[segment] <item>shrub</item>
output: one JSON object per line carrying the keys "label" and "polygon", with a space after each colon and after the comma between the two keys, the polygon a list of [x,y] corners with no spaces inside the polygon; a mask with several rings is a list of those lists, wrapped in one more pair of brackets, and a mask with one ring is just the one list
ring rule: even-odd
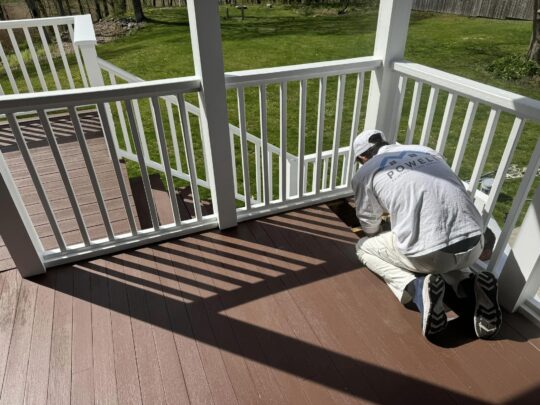
{"label": "shrub", "polygon": [[498,77],[507,80],[517,80],[527,78],[531,78],[540,74],[540,66],[534,62],[527,59],[526,56],[519,54],[514,54],[502,57],[495,60],[487,67],[487,70],[494,73]]}

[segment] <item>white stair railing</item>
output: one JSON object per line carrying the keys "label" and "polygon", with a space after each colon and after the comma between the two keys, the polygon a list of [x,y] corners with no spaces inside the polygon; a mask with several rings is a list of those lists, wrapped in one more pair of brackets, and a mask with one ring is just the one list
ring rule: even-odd
{"label": "white stair railing", "polygon": [[[351,59],[267,69],[226,73],[226,87],[237,92],[239,127],[229,123],[232,164],[236,199],[244,203],[244,207],[239,209],[238,213],[241,219],[265,214],[270,209],[286,208],[301,203],[305,204],[350,195],[350,183],[354,162],[349,153],[353,140],[359,129],[365,73],[378,67],[381,61],[371,58]],[[308,81],[318,82],[318,96],[316,145],[314,153],[305,153],[307,86]],[[288,146],[287,121],[288,105],[287,90],[296,82],[300,83],[301,93],[300,97],[298,147],[296,151],[291,153]],[[280,85],[280,147],[270,143],[267,132],[267,99],[266,88],[274,84]],[[255,83],[259,93],[259,107],[260,137],[247,131],[246,122],[244,88],[252,87]],[[112,130],[120,132],[118,150],[118,156],[130,160],[135,160],[136,156],[126,135],[125,113],[117,102],[116,107],[111,110],[118,127]],[[113,84],[120,82],[141,83],[142,79],[98,58],[98,63],[105,77]],[[183,140],[173,129],[170,141],[174,151],[172,175],[183,180],[189,180],[189,173],[183,169]],[[338,80],[333,129],[331,133],[325,130],[325,122],[328,79],[334,77]],[[346,140],[341,138],[346,79],[349,75],[355,80],[349,91],[354,92],[351,98],[353,105],[350,118],[351,124]],[[163,172],[162,156],[149,156],[147,147],[143,144],[145,164],[149,167]],[[170,122],[178,105],[174,97],[162,97]],[[195,119],[200,119],[200,108],[186,101],[186,112]],[[143,120],[139,107],[135,105],[134,112],[139,130],[142,130]],[[208,182],[197,175],[197,185],[209,188]],[[324,149],[324,139],[331,137],[332,149]],[[151,111],[154,130],[156,126],[155,114]],[[237,155],[240,160],[237,166]]]}
{"label": "white stair railing", "polygon": [[[164,95],[161,99],[165,105],[170,132],[174,155],[172,173],[174,177],[189,181],[190,177],[184,151],[183,135],[177,131],[174,118],[178,108],[178,100],[174,97]],[[118,124],[118,128],[113,128],[114,133],[118,129],[121,142],[118,146],[118,153],[119,157],[136,162],[137,157],[133,152],[131,143],[128,138],[128,132],[126,124],[125,114],[120,102],[116,102],[112,112],[114,119]],[[143,83],[143,79],[116,66],[98,57],[98,64],[102,71],[103,76],[112,84],[123,83]],[[164,168],[161,158],[149,156],[147,144],[143,143],[143,148],[145,152],[145,162],[148,167],[163,172]],[[251,144],[255,150],[255,159],[261,159],[262,147],[261,140],[257,137],[250,133],[246,133],[247,142]],[[196,120],[200,120],[200,109],[192,103],[186,101],[185,106],[187,114]],[[280,148],[268,143],[268,159],[270,176],[272,171],[272,156],[279,156]],[[231,151],[234,151],[234,138],[241,138],[241,131],[236,125],[228,124],[231,138]],[[138,103],[133,107],[139,129],[143,128],[143,120]],[[197,175],[196,178],[198,186],[209,189],[209,183],[204,179]],[[245,195],[237,191],[234,196],[240,201],[245,201]],[[260,203],[260,189],[256,196],[251,198],[254,203]],[[288,162],[294,162],[296,157],[288,152],[287,156]],[[152,112],[152,120],[155,129],[156,123],[155,116]],[[235,190],[239,190],[236,183],[237,179],[235,175]],[[257,183],[261,181],[261,174],[257,178]],[[255,167],[261,168],[260,161]],[[236,167],[233,163],[233,170],[236,171]]]}

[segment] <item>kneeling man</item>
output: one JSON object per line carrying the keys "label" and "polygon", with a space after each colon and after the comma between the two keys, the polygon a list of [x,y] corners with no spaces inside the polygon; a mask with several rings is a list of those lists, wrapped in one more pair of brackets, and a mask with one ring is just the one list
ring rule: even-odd
{"label": "kneeling man", "polygon": [[[355,157],[362,165],[351,181],[355,196],[356,212],[362,228],[367,236],[357,243],[357,256],[372,271],[381,276],[399,300],[405,304],[413,302],[421,313],[422,334],[427,337],[440,333],[448,325],[443,303],[445,288],[451,287],[459,298],[463,296],[463,282],[473,279],[474,287],[473,316],[476,335],[481,338],[489,338],[497,333],[501,324],[501,313],[497,300],[497,280],[491,273],[483,272],[473,276],[469,268],[480,256],[483,250],[482,219],[461,181],[452,171],[441,155],[428,147],[412,145],[389,145],[381,131],[367,130],[358,135],[353,144]],[[381,220],[383,213],[390,213],[391,231],[382,233]]]}

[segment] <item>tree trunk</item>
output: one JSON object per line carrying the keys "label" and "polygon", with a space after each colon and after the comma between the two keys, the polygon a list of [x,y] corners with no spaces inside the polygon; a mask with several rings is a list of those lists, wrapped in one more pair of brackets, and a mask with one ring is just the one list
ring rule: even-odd
{"label": "tree trunk", "polygon": [[102,19],[103,17],[103,13],[102,15],[101,8],[99,2],[99,0],[94,0],[95,9],[96,13],[96,17],[98,21]]}
{"label": "tree trunk", "polygon": [[127,9],[126,0],[119,0],[117,4],[117,10],[118,14],[125,14]]}
{"label": "tree trunk", "polygon": [[108,5],[107,0],[103,0],[103,13],[104,17],[106,17],[110,15]]}
{"label": "tree trunk", "polygon": [[40,17],[48,17],[47,11],[45,7],[45,5],[43,1],[38,1],[37,4],[37,10],[39,10]]}
{"label": "tree trunk", "polygon": [[536,63],[540,64],[540,0],[535,0],[533,4],[534,9],[533,12],[533,23],[531,40],[528,52],[528,58]]}
{"label": "tree trunk", "polygon": [[340,9],[338,12],[339,15],[345,14],[349,5],[349,0],[340,0]]}
{"label": "tree trunk", "polygon": [[77,0],[77,2],[79,10],[80,15],[81,15],[85,14],[84,9],[82,3],[82,1],[81,0]]}
{"label": "tree trunk", "polygon": [[142,22],[146,20],[146,18],[144,14],[141,2],[141,0],[133,0],[133,6],[135,17],[136,22],[138,23]]}
{"label": "tree trunk", "polygon": [[71,10],[71,6],[69,0],[65,0],[64,8],[66,15],[71,15],[73,14]]}
{"label": "tree trunk", "polygon": [[56,6],[58,14],[58,15],[63,16],[65,15],[65,11],[63,5],[62,0],[56,0]]}
{"label": "tree trunk", "polygon": [[38,18],[42,17],[42,16],[38,7],[35,0],[26,0],[26,3],[32,17],[33,18]]}

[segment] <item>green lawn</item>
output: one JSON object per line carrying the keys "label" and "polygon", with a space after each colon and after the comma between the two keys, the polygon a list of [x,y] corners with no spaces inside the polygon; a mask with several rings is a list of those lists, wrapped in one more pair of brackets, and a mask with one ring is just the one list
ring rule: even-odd
{"label": "green lawn", "polygon": [[[358,11],[342,16],[338,16],[326,10],[316,11],[307,16],[294,9],[250,6],[246,12],[246,20],[240,21],[238,9],[230,8],[230,19],[225,18],[225,8],[221,9],[223,46],[226,71],[249,69],[372,55],[377,15],[377,10]],[[538,81],[509,82],[497,79],[485,69],[493,60],[510,53],[526,53],[531,29],[531,22],[490,20],[424,13],[413,13],[406,50],[406,59],[518,93],[536,99],[540,99],[540,85]],[[192,75],[193,69],[187,14],[184,8],[145,10],[150,22],[132,35],[98,47],[98,56],[145,79],[154,79]],[[474,165],[489,110],[480,107],[460,174],[464,178],[468,178]],[[309,80],[306,128],[306,154],[315,151],[318,82]],[[291,83],[289,87],[288,110],[288,151],[297,155],[298,111],[298,83]],[[512,117],[502,114],[500,122],[485,171],[489,172],[496,168],[513,121]],[[279,110],[277,86],[269,86],[268,91],[268,121],[270,142],[279,146]],[[324,146],[327,150],[332,144],[337,78],[329,78],[328,84]],[[513,162],[521,166],[526,164],[540,132],[538,125],[528,124]],[[341,137],[343,147],[349,143],[355,78],[348,75]],[[258,101],[256,89],[246,89],[246,113],[248,132],[259,135]],[[463,99],[457,105],[446,152],[447,158],[452,159],[466,105]],[[519,182],[507,181],[496,214],[499,219],[504,218]],[[445,94],[441,92],[434,122],[432,140],[429,145],[434,146],[446,100]],[[228,98],[230,121],[238,125],[235,93],[229,91]],[[404,134],[410,100],[406,98],[400,135]],[[424,115],[421,108],[414,138],[419,139]],[[153,156],[157,156],[156,142],[150,139],[149,147]],[[428,89],[424,87],[423,106],[427,103]],[[151,122],[147,119],[144,126],[151,132]],[[367,74],[365,92],[366,96],[369,78]],[[130,171],[135,174],[136,168],[131,166]],[[200,141],[195,145],[200,151]],[[203,169],[200,161],[199,172]]]}

